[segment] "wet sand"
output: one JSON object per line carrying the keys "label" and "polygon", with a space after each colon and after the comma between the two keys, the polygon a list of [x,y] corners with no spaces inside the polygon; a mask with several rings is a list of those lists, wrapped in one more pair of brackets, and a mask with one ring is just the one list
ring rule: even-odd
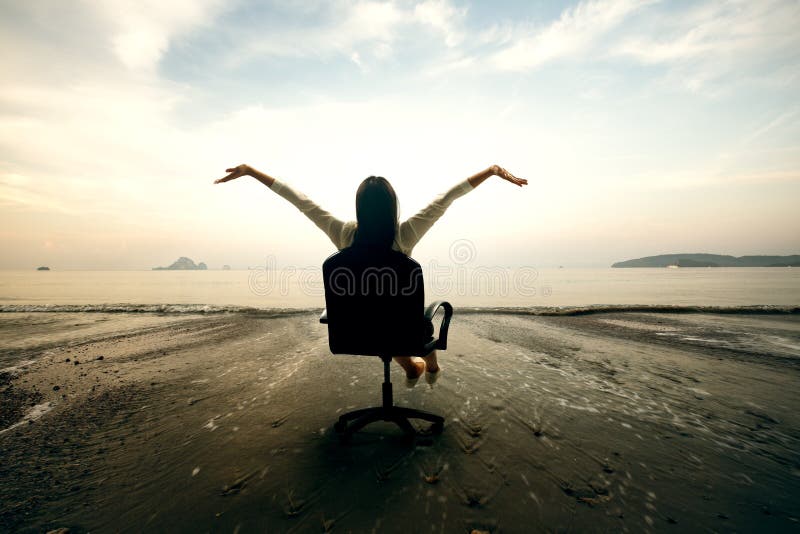
{"label": "wet sand", "polygon": [[333,356],[328,352],[326,331],[313,312],[278,316],[247,314],[192,315],[24,313],[0,313],[2,344],[0,390],[0,531],[40,532],[67,526],[71,531],[372,532],[685,531],[798,531],[800,510],[800,315],[610,313],[571,317],[549,317],[457,312],[450,334],[450,348],[439,357],[445,372],[432,390],[422,381],[412,390],[405,389],[400,368],[394,365],[395,402],[445,415],[445,432],[410,443],[389,423],[371,424],[347,445],[341,445],[331,426],[341,411],[380,404],[381,363],[377,358]]}

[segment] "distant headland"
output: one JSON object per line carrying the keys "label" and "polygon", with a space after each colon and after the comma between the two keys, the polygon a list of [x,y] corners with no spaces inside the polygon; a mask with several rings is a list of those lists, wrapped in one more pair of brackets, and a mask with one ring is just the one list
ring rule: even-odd
{"label": "distant headland", "polygon": [[38,271],[48,271],[51,269],[47,266],[41,266],[36,269]]}
{"label": "distant headland", "polygon": [[181,257],[173,263],[167,267],[154,267],[153,270],[207,270],[207,265],[202,262],[195,264],[193,260],[187,257]]}
{"label": "distant headland", "polygon": [[735,257],[728,255],[721,255],[702,253],[680,253],[678,254],[667,254],[640,258],[623,261],[612,264],[612,268],[643,268],[690,267],[800,267],[800,255],[780,256],[768,256],[764,255]]}

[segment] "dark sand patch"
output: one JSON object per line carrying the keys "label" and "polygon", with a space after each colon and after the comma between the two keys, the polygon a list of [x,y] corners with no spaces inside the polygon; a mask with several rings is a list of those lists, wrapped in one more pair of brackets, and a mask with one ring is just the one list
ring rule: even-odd
{"label": "dark sand patch", "polygon": [[[445,433],[409,444],[392,424],[372,424],[345,447],[330,429],[339,412],[380,403],[381,363],[374,358],[329,355],[325,330],[313,314],[272,318],[231,314],[144,327],[115,337],[102,333],[77,345],[48,348],[6,384],[54,404],[40,419],[0,435],[4,459],[0,467],[0,530],[37,532],[65,525],[77,531],[348,531],[525,532],[545,530],[793,530],[798,526],[800,485],[800,376],[789,352],[765,344],[761,355],[748,331],[797,343],[798,318],[738,316],[704,316],[698,321],[687,315],[625,314],[604,317],[543,317],[508,315],[457,315],[451,330],[450,349],[440,357],[445,372],[433,390],[421,382],[413,391],[403,388],[400,368],[393,368],[396,402],[446,415]],[[708,346],[691,340],[670,342],[657,335],[660,320],[667,331],[731,330],[749,346]]]}

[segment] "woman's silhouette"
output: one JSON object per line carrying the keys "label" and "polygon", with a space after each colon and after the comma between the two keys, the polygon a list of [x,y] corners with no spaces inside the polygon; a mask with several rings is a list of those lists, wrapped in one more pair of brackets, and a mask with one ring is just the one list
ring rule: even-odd
{"label": "woman's silhouette", "polygon": [[[412,249],[422,237],[443,214],[453,201],[476,187],[491,176],[497,176],[518,186],[527,185],[527,180],[518,178],[501,167],[494,165],[468,178],[437,198],[428,206],[404,222],[399,224],[397,198],[391,184],[383,177],[370,176],[361,183],[356,194],[356,207],[357,221],[345,222],[336,218],[305,196],[284,183],[247,165],[242,164],[225,170],[229,174],[213,183],[224,183],[243,176],[252,176],[294,205],[322,230],[339,250],[354,244],[391,248],[410,256]],[[409,385],[413,386],[424,372],[428,382],[432,384],[438,378],[440,369],[435,351],[423,358],[409,357],[394,357],[395,361],[405,370]]]}

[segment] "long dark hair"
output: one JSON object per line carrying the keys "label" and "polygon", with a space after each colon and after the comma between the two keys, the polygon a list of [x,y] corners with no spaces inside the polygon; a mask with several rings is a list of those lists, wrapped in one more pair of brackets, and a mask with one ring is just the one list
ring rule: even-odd
{"label": "long dark hair", "polygon": [[367,246],[381,248],[391,248],[395,238],[398,215],[398,206],[396,194],[390,183],[385,178],[377,176],[371,176],[362,181],[356,193],[356,206],[357,228],[353,242],[353,246]]}

